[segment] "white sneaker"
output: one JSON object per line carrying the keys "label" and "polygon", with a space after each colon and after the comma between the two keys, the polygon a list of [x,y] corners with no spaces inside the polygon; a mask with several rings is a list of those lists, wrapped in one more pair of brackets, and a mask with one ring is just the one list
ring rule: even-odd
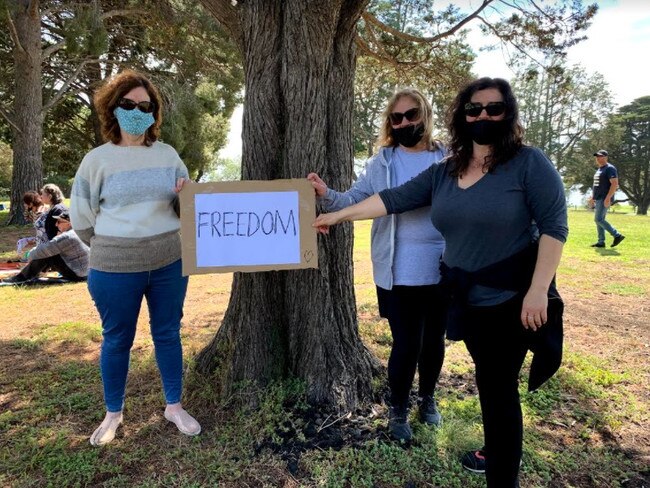
{"label": "white sneaker", "polygon": [[184,434],[191,436],[198,435],[201,431],[201,426],[191,415],[181,408],[180,410],[174,413],[169,413],[169,409],[166,409],[164,415],[167,420],[175,424],[179,431]]}
{"label": "white sneaker", "polygon": [[89,442],[94,446],[101,446],[110,443],[115,437],[117,428],[123,423],[123,415],[121,411],[118,415],[114,415],[108,412],[107,411],[106,417],[90,437]]}

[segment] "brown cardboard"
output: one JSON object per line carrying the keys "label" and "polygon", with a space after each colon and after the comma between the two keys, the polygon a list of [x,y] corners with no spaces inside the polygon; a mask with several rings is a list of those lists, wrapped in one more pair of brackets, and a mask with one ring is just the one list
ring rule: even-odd
{"label": "brown cardboard", "polygon": [[[210,182],[206,183],[187,183],[180,192],[181,230],[183,275],[211,273],[223,273],[239,271],[248,272],[314,268],[318,268],[317,239],[317,233],[312,224],[316,217],[315,212],[315,194],[313,188],[307,179],[287,179],[283,180],[259,181]],[[241,193],[272,192],[274,191],[297,191],[299,200],[300,263],[286,264],[254,265],[224,266],[197,266],[197,229],[195,199],[195,195],[210,193]]]}

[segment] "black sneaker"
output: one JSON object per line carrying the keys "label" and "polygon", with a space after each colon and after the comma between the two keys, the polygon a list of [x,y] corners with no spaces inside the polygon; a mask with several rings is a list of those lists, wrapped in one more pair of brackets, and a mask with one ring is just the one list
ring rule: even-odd
{"label": "black sneaker", "polygon": [[421,422],[427,425],[439,427],[442,422],[442,418],[440,413],[437,407],[436,402],[433,396],[426,396],[422,397],[419,408],[419,417]]}
{"label": "black sneaker", "polygon": [[412,431],[408,421],[408,409],[405,407],[390,407],[390,415],[388,425],[389,433],[392,438],[398,441],[410,442],[412,438]]}
{"label": "black sneaker", "polygon": [[625,239],[625,236],[621,234],[618,234],[620,235],[614,237],[611,247],[615,247],[621,242]]}
{"label": "black sneaker", "polygon": [[467,470],[475,473],[484,474],[485,472],[486,461],[485,458],[485,451],[482,449],[479,450],[466,452],[461,458],[461,463],[463,467]]}
{"label": "black sneaker", "polygon": [[13,275],[15,276],[8,277],[0,280],[0,286],[9,286],[22,284],[27,283],[27,281],[18,279],[18,275]]}
{"label": "black sneaker", "polygon": [[599,242],[592,244],[591,247],[598,248],[602,248],[606,247],[605,243],[601,242]]}
{"label": "black sneaker", "polygon": [[[483,448],[479,450],[466,452],[461,458],[461,463],[464,468],[469,471],[480,474],[484,474],[486,466],[486,454]],[[523,466],[523,460],[520,459],[519,467]]]}

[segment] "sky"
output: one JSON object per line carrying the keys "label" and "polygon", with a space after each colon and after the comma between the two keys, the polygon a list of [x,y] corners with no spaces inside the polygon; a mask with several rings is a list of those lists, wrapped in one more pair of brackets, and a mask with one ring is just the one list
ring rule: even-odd
{"label": "sky", "polygon": [[[579,64],[590,71],[602,73],[612,93],[616,106],[623,106],[642,96],[650,95],[650,4],[650,0],[583,0],[583,3],[598,3],[599,10],[585,34],[587,39],[569,49],[567,56],[568,64]],[[479,49],[491,41],[483,38],[477,29],[472,29],[467,39],[477,54],[474,72],[480,76],[500,77],[511,80],[513,73],[506,65],[504,52],[500,49],[486,52]],[[240,105],[233,114],[227,145],[220,152],[220,156],[226,158],[238,158],[241,154],[241,122],[243,110]],[[480,5],[480,0],[465,0],[452,2],[464,11]],[[435,2],[442,5],[450,2]]]}

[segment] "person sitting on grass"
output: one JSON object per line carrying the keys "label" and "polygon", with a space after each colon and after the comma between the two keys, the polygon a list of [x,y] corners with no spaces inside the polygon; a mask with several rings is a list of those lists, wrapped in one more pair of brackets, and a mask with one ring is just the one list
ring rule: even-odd
{"label": "person sitting on grass", "polygon": [[30,252],[28,264],[16,275],[2,280],[1,285],[15,285],[32,283],[38,279],[40,273],[48,269],[58,271],[64,279],[71,281],[85,281],[88,273],[89,249],[79,238],[71,227],[69,213],[65,211],[59,215],[54,217],[59,233],[52,240],[40,244]]}
{"label": "person sitting on grass", "polygon": [[20,238],[17,242],[17,253],[21,258],[28,253],[28,251],[42,242],[46,242],[49,240],[46,234],[45,227],[45,222],[48,211],[48,206],[44,204],[38,191],[28,191],[23,195],[24,213],[25,219],[29,222],[33,223],[35,231],[35,235],[30,237]]}

